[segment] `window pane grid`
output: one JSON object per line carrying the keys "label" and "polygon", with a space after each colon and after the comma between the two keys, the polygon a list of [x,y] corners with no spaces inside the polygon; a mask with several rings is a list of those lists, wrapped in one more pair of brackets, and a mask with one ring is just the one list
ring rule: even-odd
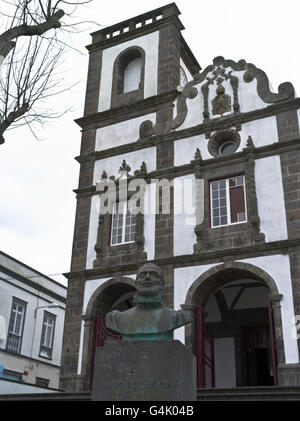
{"label": "window pane grid", "polygon": [[43,323],[41,339],[40,352],[40,356],[50,358],[52,357],[52,351],[54,332],[55,321],[55,317],[47,314],[44,314],[44,319]]}
{"label": "window pane grid", "polygon": [[125,202],[115,204],[113,209],[112,226],[111,245],[115,245],[120,244],[127,243],[135,241],[136,231],[136,217],[133,204]]}
{"label": "window pane grid", "polygon": [[[211,213],[212,227],[218,227],[235,223],[244,222],[246,221],[245,189],[245,179],[244,175],[234,177],[222,180],[215,181],[210,183],[211,197]],[[233,210],[235,217],[234,223],[231,219],[231,192],[235,191],[236,188],[242,190],[244,201],[244,203],[238,208],[242,210],[237,213]]]}
{"label": "window pane grid", "polygon": [[213,227],[227,224],[227,208],[226,185],[226,180],[216,181],[211,183],[212,199],[212,217]]}

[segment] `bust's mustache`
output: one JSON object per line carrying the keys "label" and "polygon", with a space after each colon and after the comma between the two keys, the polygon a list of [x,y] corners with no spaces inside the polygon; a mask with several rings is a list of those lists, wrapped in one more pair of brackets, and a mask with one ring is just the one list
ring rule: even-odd
{"label": "bust's mustache", "polygon": [[158,294],[147,296],[141,295],[137,292],[134,296],[133,299],[133,303],[134,305],[141,304],[162,304],[162,302],[165,297],[165,293],[162,291],[161,290]]}

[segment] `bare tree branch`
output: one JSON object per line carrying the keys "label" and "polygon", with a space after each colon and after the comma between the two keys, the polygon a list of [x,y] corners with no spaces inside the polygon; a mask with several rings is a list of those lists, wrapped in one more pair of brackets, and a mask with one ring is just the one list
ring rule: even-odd
{"label": "bare tree branch", "polygon": [[0,0],[0,2],[5,3],[5,14],[0,11],[0,18],[6,19],[6,27],[0,22],[4,30],[0,36],[0,144],[4,142],[4,133],[11,128],[26,124],[30,126],[30,130],[35,133],[30,124],[35,123],[42,124],[49,119],[54,118],[65,113],[54,112],[47,108],[47,99],[69,89],[59,84],[58,68],[65,46],[70,47],[64,38],[58,35],[64,25],[71,28],[75,25],[62,19],[70,17],[77,7],[91,2],[92,0],[73,1],[55,0],[15,0],[14,2],[6,0]]}

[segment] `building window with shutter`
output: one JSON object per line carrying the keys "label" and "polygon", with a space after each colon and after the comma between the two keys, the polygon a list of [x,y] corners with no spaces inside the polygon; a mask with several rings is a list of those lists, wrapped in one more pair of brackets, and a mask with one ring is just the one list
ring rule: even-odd
{"label": "building window with shutter", "polygon": [[52,314],[45,311],[44,314],[41,339],[40,351],[39,356],[45,358],[52,359],[53,342],[54,336],[55,324],[56,316]]}
{"label": "building window with shutter", "polygon": [[133,204],[129,202],[122,202],[118,203],[115,203],[113,207],[112,219],[111,230],[111,246],[123,244],[131,243],[135,241],[136,233],[136,214],[134,210]]}
{"label": "building window with shutter", "polygon": [[27,303],[14,297],[13,300],[12,305],[9,325],[7,338],[6,345],[6,350],[13,353],[20,354],[22,341],[23,331],[25,318],[26,308]]}
{"label": "building window with shutter", "polygon": [[210,193],[211,215],[211,226],[212,228],[234,224],[245,222],[247,221],[245,185],[245,175],[241,175],[225,179],[213,181],[210,184]]}

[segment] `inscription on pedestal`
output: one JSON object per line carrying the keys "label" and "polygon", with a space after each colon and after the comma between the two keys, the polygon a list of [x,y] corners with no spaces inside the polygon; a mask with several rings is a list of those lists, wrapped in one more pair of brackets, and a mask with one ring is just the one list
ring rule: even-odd
{"label": "inscription on pedestal", "polygon": [[103,347],[99,347],[96,352],[92,399],[101,401],[196,401],[196,357],[188,351],[180,341],[139,341],[137,342],[128,342],[108,343]]}

